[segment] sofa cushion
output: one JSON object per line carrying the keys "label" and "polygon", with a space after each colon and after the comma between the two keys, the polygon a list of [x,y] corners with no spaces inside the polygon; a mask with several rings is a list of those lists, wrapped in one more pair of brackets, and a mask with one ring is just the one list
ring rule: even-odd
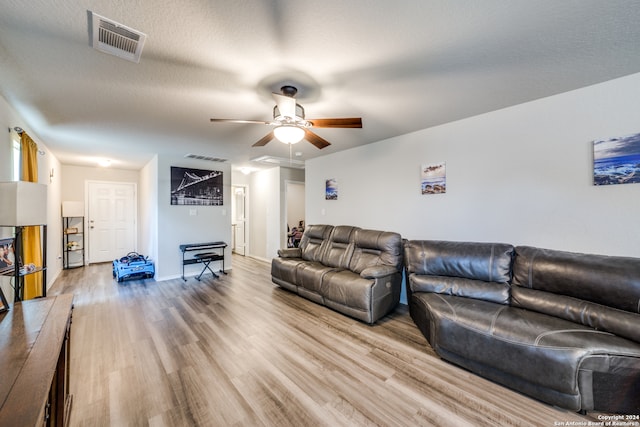
{"label": "sofa cushion", "polygon": [[295,274],[296,266],[299,264],[305,262],[299,258],[273,258],[271,265],[271,274],[273,278],[276,278],[292,284],[296,282]]}
{"label": "sofa cushion", "polygon": [[277,250],[279,257],[272,260],[271,269],[272,281],[281,286],[293,291],[298,292],[298,286],[297,271],[300,266],[310,262],[315,262],[321,259],[325,246],[324,242],[334,227],[327,225],[311,225],[306,228],[298,248],[289,248]]}
{"label": "sofa cushion", "polygon": [[513,286],[512,291],[512,306],[524,308],[564,319],[596,329],[613,333],[640,343],[640,315],[575,298],[543,291]]}
{"label": "sofa cushion", "polygon": [[319,293],[323,277],[327,272],[335,270],[334,268],[326,266],[318,262],[307,262],[299,263],[296,267],[296,283],[298,286],[314,292]]}
{"label": "sofa cushion", "polygon": [[326,302],[331,301],[360,310],[365,311],[370,309],[371,299],[371,289],[374,281],[370,279],[362,279],[359,275],[347,270],[333,271],[325,275],[322,286],[322,293]]}
{"label": "sofa cushion", "polygon": [[517,246],[514,264],[513,285],[569,296],[607,306],[634,313],[640,313],[640,259],[632,258],[573,253],[525,246]]}
{"label": "sofa cushion", "polygon": [[402,244],[402,238],[398,233],[372,230],[356,229],[354,239],[354,248],[349,267],[351,271],[360,274],[365,268],[377,265],[386,265],[395,266],[399,272],[403,263]]}
{"label": "sofa cushion", "polygon": [[438,276],[420,275],[413,273],[409,275],[409,286],[411,292],[428,292],[472,298],[503,304],[508,304],[510,299],[510,287],[508,283],[499,283],[468,279],[457,277]]}
{"label": "sofa cushion", "polygon": [[511,267],[514,250],[513,245],[498,243],[460,242],[428,240],[415,240],[407,242],[405,249],[406,264],[409,273],[414,273],[421,275],[446,276],[477,280],[488,282],[509,283],[511,279]]}
{"label": "sofa cushion", "polygon": [[[348,270],[328,272],[324,277],[321,292],[326,306],[368,323],[372,323],[385,314],[397,304],[399,295],[395,295],[390,286],[384,284],[376,286],[376,279],[364,279],[359,275]],[[395,278],[389,277],[389,285],[393,279],[399,283],[401,274],[397,273]]]}
{"label": "sofa cushion", "polygon": [[345,269],[348,265],[353,249],[352,237],[357,227],[345,226],[332,227],[330,234],[322,244],[321,252],[322,256],[320,261],[305,261],[296,265],[295,271],[296,283],[299,287],[298,292],[304,296],[319,303],[324,303],[320,291],[323,278],[326,273],[338,269]]}
{"label": "sofa cushion", "polygon": [[322,263],[327,266],[330,267],[345,269],[349,267],[349,263],[354,249],[353,238],[358,227],[348,226],[343,225],[334,227],[325,245],[325,248],[323,252]]}
{"label": "sofa cushion", "polygon": [[523,246],[518,246],[516,252],[512,293],[512,305],[558,317],[596,329],[611,332],[640,343],[640,313],[640,259],[571,253]]}
{"label": "sofa cushion", "polygon": [[322,259],[323,251],[325,247],[323,244],[331,233],[333,227],[329,225],[322,225],[316,224],[314,225],[310,225],[306,227],[299,245],[301,252],[301,258],[308,261],[315,261],[320,262]]}

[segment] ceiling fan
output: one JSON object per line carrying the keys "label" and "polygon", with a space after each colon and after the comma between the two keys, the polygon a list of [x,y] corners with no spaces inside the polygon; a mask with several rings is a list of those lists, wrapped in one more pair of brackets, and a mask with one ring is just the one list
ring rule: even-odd
{"label": "ceiling fan", "polygon": [[309,129],[312,128],[362,128],[362,118],[337,118],[315,119],[305,119],[304,107],[296,103],[295,96],[298,88],[289,85],[281,86],[281,94],[272,93],[276,103],[273,112],[273,121],[222,119],[211,118],[210,122],[222,122],[248,124],[262,124],[276,126],[271,132],[255,143],[252,147],[263,146],[275,138],[284,143],[293,144],[305,139],[320,149],[327,147],[330,143]]}

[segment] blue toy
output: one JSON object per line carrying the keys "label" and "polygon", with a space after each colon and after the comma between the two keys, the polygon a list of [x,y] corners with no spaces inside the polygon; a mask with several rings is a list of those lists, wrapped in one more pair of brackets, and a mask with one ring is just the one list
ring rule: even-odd
{"label": "blue toy", "polygon": [[130,252],[124,257],[113,261],[113,276],[119,283],[126,279],[151,278],[155,276],[155,267],[153,261],[135,252]]}

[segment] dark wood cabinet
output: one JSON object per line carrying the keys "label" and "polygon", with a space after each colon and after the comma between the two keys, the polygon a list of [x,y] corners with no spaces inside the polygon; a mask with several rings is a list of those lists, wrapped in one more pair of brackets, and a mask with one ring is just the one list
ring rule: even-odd
{"label": "dark wood cabinet", "polygon": [[15,303],[8,312],[0,314],[0,423],[0,427],[11,426],[54,426],[59,427],[67,425],[72,399],[69,389],[70,368],[70,332],[73,304],[73,295],[60,295]]}

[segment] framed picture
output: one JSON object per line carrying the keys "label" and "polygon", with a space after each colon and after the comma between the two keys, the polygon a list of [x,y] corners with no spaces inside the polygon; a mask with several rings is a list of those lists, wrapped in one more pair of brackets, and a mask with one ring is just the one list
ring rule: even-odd
{"label": "framed picture", "polygon": [[171,167],[171,205],[223,206],[223,171],[206,170],[176,167]]}
{"label": "framed picture", "polygon": [[[5,238],[0,240],[0,275],[13,275],[16,261],[14,245],[14,238]],[[4,294],[0,287],[0,312],[8,311],[9,306]]]}
{"label": "framed picture", "polygon": [[326,181],[325,198],[327,200],[337,200],[338,198],[338,187],[336,179],[327,179]]}
{"label": "framed picture", "polygon": [[422,165],[421,170],[421,192],[423,195],[428,194],[441,194],[446,193],[446,165],[444,161],[439,163]]}
{"label": "framed picture", "polygon": [[13,272],[16,259],[14,245],[14,238],[4,238],[0,240],[0,274],[4,275],[8,272]]}
{"label": "framed picture", "polygon": [[593,142],[594,173],[594,185],[610,185],[619,184],[640,183],[640,133],[596,141]]}
{"label": "framed picture", "polygon": [[1,288],[0,289],[0,313],[7,311],[8,311],[9,307],[9,305],[7,301]]}

